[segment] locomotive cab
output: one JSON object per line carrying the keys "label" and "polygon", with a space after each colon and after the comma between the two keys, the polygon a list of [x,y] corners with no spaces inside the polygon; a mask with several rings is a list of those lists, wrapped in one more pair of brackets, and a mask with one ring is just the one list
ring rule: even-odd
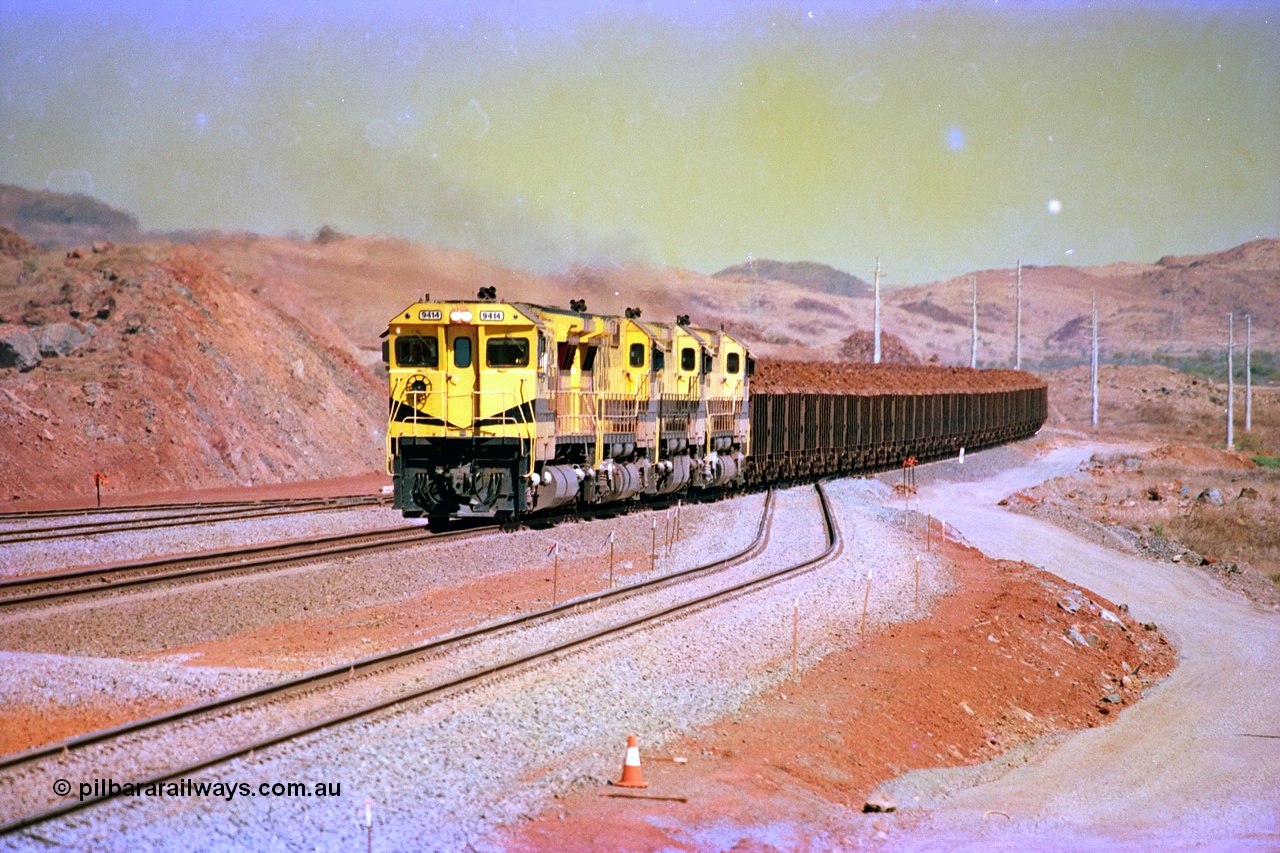
{"label": "locomotive cab", "polygon": [[632,310],[625,318],[588,314],[576,300],[569,310],[521,303],[498,303],[488,287],[477,301],[420,301],[394,317],[383,337],[390,387],[386,450],[397,506],[407,516],[427,516],[433,523],[461,517],[511,518],[573,504],[584,506],[631,501],[642,495],[668,495],[741,482],[741,457],[746,448],[746,349],[727,334],[691,328],[684,317],[676,324],[641,322]]}
{"label": "locomotive cab", "polygon": [[390,382],[387,452],[395,492],[394,505],[407,515],[432,517],[513,515],[527,507],[536,392],[536,324],[512,304],[425,301],[410,306],[389,324],[385,349]]}

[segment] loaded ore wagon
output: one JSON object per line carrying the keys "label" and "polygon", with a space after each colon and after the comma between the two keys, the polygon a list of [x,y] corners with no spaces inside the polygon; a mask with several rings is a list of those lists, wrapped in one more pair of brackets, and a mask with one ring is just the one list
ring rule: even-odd
{"label": "loaded ore wagon", "polygon": [[751,452],[747,464],[747,483],[760,484],[845,473],[866,473],[898,467],[907,459],[927,461],[1029,437],[1038,431],[1047,417],[1047,385],[1022,371],[898,365],[843,364],[781,361],[761,363],[750,387]]}

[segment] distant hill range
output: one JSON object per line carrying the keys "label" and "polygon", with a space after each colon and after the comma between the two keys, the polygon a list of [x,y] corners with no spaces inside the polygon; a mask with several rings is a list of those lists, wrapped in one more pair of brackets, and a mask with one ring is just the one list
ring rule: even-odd
{"label": "distant hill range", "polygon": [[20,234],[28,240],[46,249],[69,247],[101,240],[120,242],[137,242],[145,237],[133,216],[85,195],[69,195],[48,191],[33,191],[10,185],[0,185],[0,225]]}
{"label": "distant hill range", "polygon": [[[0,185],[0,226],[16,233],[0,236],[0,274],[6,257],[22,257],[27,251],[16,236],[49,249],[85,247],[95,241],[194,244],[281,310],[298,317],[328,316],[330,342],[366,363],[378,361],[377,337],[394,311],[428,291],[438,298],[469,298],[482,286],[497,286],[500,298],[566,306],[570,297],[586,300],[591,310],[620,316],[628,306],[642,308],[645,319],[670,320],[687,313],[697,325],[739,333],[760,357],[862,359],[873,320],[869,283],[821,263],[758,259],[710,275],[641,262],[583,264],[547,276],[508,269],[465,251],[382,237],[347,237],[324,227],[313,237],[262,237],[250,234],[140,232],[135,217],[90,198]],[[1089,362],[1093,294],[1097,296],[1101,360],[1143,362],[1154,358],[1224,362],[1229,312],[1235,315],[1235,345],[1240,356],[1250,335],[1255,373],[1262,364],[1280,374],[1280,240],[1268,237],[1216,252],[1087,267],[1023,265],[1021,354],[1024,366],[1045,370]],[[971,360],[974,282],[978,290],[978,365],[1004,367],[1015,363],[1017,317],[1014,268],[980,270],[925,284],[888,289],[882,294],[881,329],[901,342],[905,351],[923,361],[967,365]]]}
{"label": "distant hill range", "polygon": [[747,283],[756,279],[785,282],[818,292],[847,297],[868,297],[873,295],[873,288],[871,284],[853,275],[820,263],[803,261],[788,262],[760,259],[729,267],[713,274],[713,278],[726,279]]}

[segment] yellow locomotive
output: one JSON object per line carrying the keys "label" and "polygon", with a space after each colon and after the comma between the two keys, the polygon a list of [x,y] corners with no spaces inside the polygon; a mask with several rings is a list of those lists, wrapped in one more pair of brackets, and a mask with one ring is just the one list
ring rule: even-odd
{"label": "yellow locomotive", "polygon": [[671,324],[642,321],[638,309],[628,309],[624,318],[592,314],[576,299],[568,309],[497,301],[493,288],[483,288],[475,301],[432,301],[429,296],[399,312],[383,335],[383,359],[388,365],[390,392],[386,446],[388,470],[394,481],[394,505],[407,516],[427,516],[434,524],[461,517],[493,517],[505,520],[572,504],[582,507],[742,484],[749,446],[748,385],[753,363],[744,344],[724,332],[691,327],[686,316]]}

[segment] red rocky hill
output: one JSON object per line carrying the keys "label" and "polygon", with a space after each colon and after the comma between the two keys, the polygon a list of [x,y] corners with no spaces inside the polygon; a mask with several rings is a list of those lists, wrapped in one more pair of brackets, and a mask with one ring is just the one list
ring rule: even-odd
{"label": "red rocky hill", "polygon": [[0,499],[53,499],[93,495],[93,471],[107,474],[112,494],[250,484],[370,473],[381,469],[385,398],[380,371],[360,368],[344,348],[327,342],[304,322],[275,308],[194,247],[153,244],[116,247],[103,241],[73,252],[38,252],[11,239],[0,241],[17,249],[0,256],[0,364],[8,354],[10,366],[0,369]]}

